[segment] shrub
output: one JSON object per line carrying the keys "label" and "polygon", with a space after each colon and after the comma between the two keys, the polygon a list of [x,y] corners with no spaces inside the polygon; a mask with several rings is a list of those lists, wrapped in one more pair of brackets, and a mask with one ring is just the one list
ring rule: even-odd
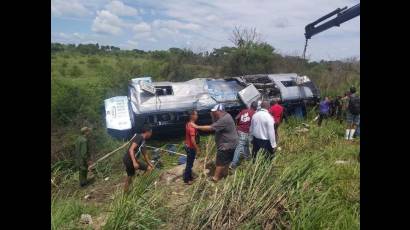
{"label": "shrub", "polygon": [[84,72],[83,71],[83,70],[76,65],[72,66],[72,67],[69,72],[69,75],[75,78],[80,77],[82,76]]}

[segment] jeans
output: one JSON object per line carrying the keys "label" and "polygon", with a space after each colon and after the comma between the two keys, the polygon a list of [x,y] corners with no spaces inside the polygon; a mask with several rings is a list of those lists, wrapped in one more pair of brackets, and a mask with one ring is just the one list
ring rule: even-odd
{"label": "jeans", "polygon": [[264,140],[253,137],[253,144],[252,157],[254,162],[257,154],[261,147],[262,148],[263,148],[266,155],[265,156],[270,160],[274,158],[274,154],[276,150],[276,149],[272,148],[272,146],[270,142],[270,140]]}
{"label": "jeans", "polygon": [[250,154],[249,147],[249,134],[238,130],[239,142],[235,150],[233,160],[231,164],[232,167],[236,167],[238,164],[240,157],[241,153],[243,154],[244,158],[248,159]]}
{"label": "jeans", "polygon": [[186,183],[191,180],[193,180],[192,173],[192,169],[195,158],[196,153],[195,149],[192,149],[186,146],[185,145],[185,150],[187,153],[187,158],[186,167],[183,176],[183,181]]}

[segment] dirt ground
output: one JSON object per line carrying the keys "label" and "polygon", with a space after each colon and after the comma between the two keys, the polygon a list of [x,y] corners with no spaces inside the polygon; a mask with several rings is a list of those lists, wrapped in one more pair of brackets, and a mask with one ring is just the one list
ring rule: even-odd
{"label": "dirt ground", "polygon": [[[93,221],[92,228],[98,230],[102,228],[107,220],[109,204],[111,203],[117,190],[121,190],[123,186],[125,174],[121,177],[104,179],[98,179],[81,191],[82,201],[102,208],[101,212],[95,217],[93,217]],[[189,190],[190,186],[185,184],[182,179],[182,175],[185,168],[185,163],[164,171],[161,174],[156,186],[167,186],[166,194],[168,203],[164,205],[169,208],[172,215],[172,217],[180,217],[183,210],[181,207],[190,199]],[[194,178],[204,173],[208,176],[212,175],[214,168],[213,162],[209,162],[209,160],[205,166],[205,159],[197,159],[194,164],[193,169]],[[173,221],[169,221],[160,228],[162,229],[175,229],[175,225],[179,220],[172,218],[169,219]]]}

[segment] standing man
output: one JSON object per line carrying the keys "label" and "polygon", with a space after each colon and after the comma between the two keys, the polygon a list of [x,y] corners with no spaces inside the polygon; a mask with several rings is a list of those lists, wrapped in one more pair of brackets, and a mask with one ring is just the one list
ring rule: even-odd
{"label": "standing man", "polygon": [[192,169],[196,155],[200,155],[200,149],[197,142],[196,143],[196,138],[198,134],[197,129],[195,129],[193,125],[194,125],[198,118],[198,114],[196,110],[191,110],[189,113],[190,117],[189,121],[186,123],[185,132],[185,150],[187,154],[187,158],[186,167],[183,176],[183,180],[185,184],[191,185],[193,181],[192,173]]}
{"label": "standing man", "polygon": [[75,143],[75,147],[76,165],[79,171],[79,179],[80,187],[83,187],[89,183],[88,179],[87,181],[88,166],[91,165],[90,156],[90,146],[88,138],[90,137],[92,129],[88,127],[85,127],[81,128],[81,134],[77,139]]}
{"label": "standing man", "polygon": [[348,102],[347,113],[347,127],[345,137],[346,140],[353,140],[353,136],[358,125],[359,125],[360,117],[360,97],[356,95],[356,88],[352,86],[350,89],[350,94]]}
{"label": "standing man", "polygon": [[229,113],[225,112],[223,104],[216,104],[211,110],[211,117],[214,122],[210,125],[204,126],[197,126],[193,124],[194,128],[203,131],[215,131],[215,140],[217,148],[216,161],[216,166],[215,173],[212,179],[215,182],[219,181],[223,176],[227,175],[229,165],[233,159],[235,150],[238,143],[238,135],[235,127],[235,123],[232,117]]}
{"label": "standing man", "polygon": [[[137,134],[131,141],[131,143],[127,151],[124,155],[123,160],[125,167],[127,175],[125,182],[124,188],[124,192],[128,192],[129,186],[132,182],[132,178],[135,174],[135,170],[140,169],[138,170],[151,171],[154,167],[149,160],[145,146],[145,141],[152,137],[152,131],[151,126],[145,125],[142,130],[142,134]],[[146,164],[139,159],[142,153],[144,160]]]}
{"label": "standing man", "polygon": [[282,121],[284,108],[277,102],[279,101],[275,99],[272,101],[272,105],[270,109],[269,110],[270,114],[273,116],[274,120],[275,138],[277,144],[278,142],[278,128],[281,122]]}
{"label": "standing man", "polygon": [[241,153],[243,154],[244,158],[248,159],[250,154],[249,147],[249,129],[251,122],[252,117],[257,109],[257,102],[255,101],[251,103],[251,108],[246,108],[241,111],[235,118],[237,122],[237,130],[239,138],[239,142],[235,150],[233,160],[230,166],[231,169],[235,169],[237,167],[240,157]]}
{"label": "standing man", "polygon": [[273,159],[276,149],[276,145],[274,125],[274,121],[271,115],[268,111],[270,105],[268,101],[263,101],[261,104],[261,109],[255,113],[252,119],[250,129],[250,133],[252,137],[253,146],[252,155],[254,161],[258,152],[260,148],[262,148],[269,153],[268,158]]}
{"label": "standing man", "polygon": [[320,127],[322,123],[323,119],[327,119],[327,118],[329,115],[330,106],[330,102],[328,96],[327,98],[326,96],[324,100],[320,102],[319,107],[319,113],[318,126]]}

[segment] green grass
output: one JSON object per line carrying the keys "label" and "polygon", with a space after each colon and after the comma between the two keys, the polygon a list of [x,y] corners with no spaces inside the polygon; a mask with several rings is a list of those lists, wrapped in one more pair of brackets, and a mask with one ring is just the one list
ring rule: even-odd
{"label": "green grass", "polygon": [[[335,120],[328,120],[319,127],[314,123],[304,122],[309,124],[309,131],[304,133],[295,132],[299,127],[303,127],[300,121],[291,119],[280,127],[280,145],[282,150],[277,152],[273,162],[266,161],[260,154],[255,164],[245,161],[236,169],[232,175],[215,185],[211,184],[203,174],[198,173],[199,177],[194,185],[187,191],[189,201],[180,206],[181,212],[175,213],[169,210],[167,198],[164,193],[169,187],[158,187],[155,183],[161,171],[155,171],[147,176],[136,177],[129,194],[124,196],[121,189],[115,192],[114,200],[104,205],[109,211],[105,229],[162,229],[163,224],[170,224],[175,229],[280,229],[360,229],[360,189],[359,184],[360,164],[357,160],[360,145],[346,142],[343,138],[345,128]],[[76,227],[80,213],[93,212],[93,207],[84,205],[75,201],[75,195],[60,198],[52,204],[53,226],[67,226],[69,230]],[[118,178],[124,174],[121,161],[122,151],[99,165],[100,178],[107,176]],[[210,161],[215,157],[215,145],[213,136],[201,138],[202,157]],[[74,173],[62,179],[61,190],[76,186],[78,174]],[[178,157],[165,154],[161,155],[164,163],[164,170],[174,166]],[[178,144],[178,151],[182,152],[182,141],[172,140],[172,143]],[[154,140],[150,145],[161,147],[166,144]],[[64,167],[64,162],[54,166],[55,172]],[[309,120],[315,116],[309,114]],[[337,164],[338,160],[346,163]]]}
{"label": "green grass", "polygon": [[[357,161],[358,145],[344,143],[342,136],[335,131],[344,128],[334,121],[330,121],[326,124],[319,128],[312,124],[309,133],[298,135],[290,135],[292,129],[286,124],[281,127],[282,135],[281,147],[285,150],[277,153],[274,161],[270,162],[259,156],[255,164],[246,162],[239,167],[232,176],[222,181],[215,187],[211,186],[205,177],[201,177],[192,190],[191,204],[185,207],[188,220],[180,226],[181,228],[196,229],[235,229],[239,228],[250,229],[276,228],[281,229],[359,229],[359,165]],[[349,163],[338,165],[334,163],[338,160],[345,160]]]}
{"label": "green grass", "polygon": [[154,171],[148,175],[136,177],[128,194],[124,194],[122,190],[116,191],[116,196],[110,207],[110,214],[104,229],[152,229],[159,226],[162,222],[161,220],[156,217],[156,213],[160,211],[156,207],[158,196],[153,195],[148,196],[146,193],[150,190],[155,189],[153,184],[159,175],[158,171]]}
{"label": "green grass", "polygon": [[87,205],[83,203],[77,198],[75,194],[69,196],[62,196],[56,195],[52,196],[51,201],[51,226],[53,230],[68,229],[76,229],[80,228],[79,222],[80,220],[81,214],[89,214],[93,216],[98,212],[97,208],[91,205]]}

